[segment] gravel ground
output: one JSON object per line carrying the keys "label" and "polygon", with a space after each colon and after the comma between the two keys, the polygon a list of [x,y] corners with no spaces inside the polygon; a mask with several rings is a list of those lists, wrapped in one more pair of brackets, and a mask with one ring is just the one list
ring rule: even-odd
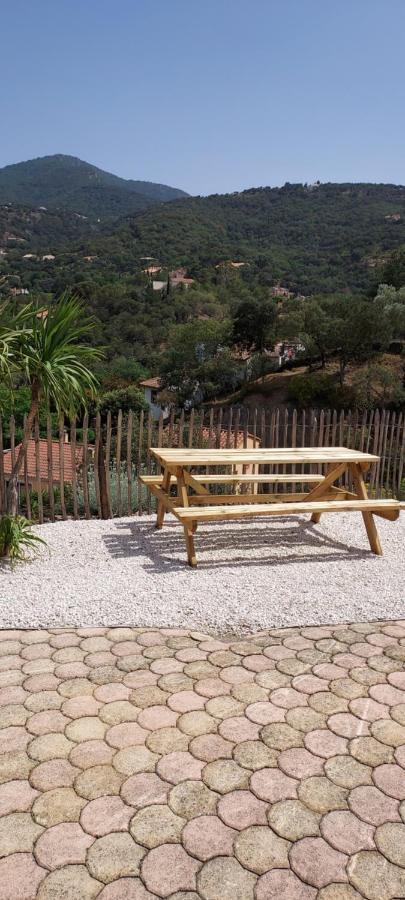
{"label": "gravel ground", "polygon": [[299,516],[246,523],[210,523],[200,527],[196,536],[198,568],[191,570],[186,563],[183,528],[170,516],[162,532],[154,530],[154,518],[146,516],[102,521],[70,521],[38,526],[37,530],[49,546],[37,558],[10,571],[9,566],[0,566],[0,626],[4,628],[70,625],[134,625],[197,628],[228,634],[274,627],[318,623],[399,618],[405,615],[405,514],[397,522],[377,521],[385,556],[379,558],[371,554],[360,514],[326,515],[317,526]]}

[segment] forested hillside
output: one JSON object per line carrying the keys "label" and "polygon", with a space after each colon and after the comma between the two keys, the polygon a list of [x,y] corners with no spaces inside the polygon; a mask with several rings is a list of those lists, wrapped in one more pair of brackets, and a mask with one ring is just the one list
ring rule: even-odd
{"label": "forested hillside", "polygon": [[112,218],[146,209],[153,204],[172,200],[187,195],[182,191],[168,186],[145,181],[127,180],[102,170],[75,157],[60,154],[31,160],[8,166],[0,169],[0,203],[15,203],[30,206],[42,206],[67,210],[89,217]]}

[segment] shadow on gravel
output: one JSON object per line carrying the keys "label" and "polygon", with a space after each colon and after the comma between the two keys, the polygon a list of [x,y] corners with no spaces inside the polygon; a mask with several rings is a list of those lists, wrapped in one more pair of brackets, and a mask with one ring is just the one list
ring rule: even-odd
{"label": "shadow on gravel", "polygon": [[[225,568],[234,567],[235,563],[242,567],[273,566],[288,566],[292,564],[317,564],[329,561],[355,561],[374,558],[371,552],[334,539],[319,531],[319,527],[292,515],[286,528],[285,519],[272,519],[271,529],[250,526],[245,530],[227,527],[224,532],[220,526],[212,527],[202,526],[195,536],[196,547],[199,569]],[[160,573],[170,571],[184,570],[186,562],[184,535],[182,526],[173,522],[166,523],[162,530],[156,530],[153,522],[139,522],[135,521],[117,524],[113,534],[103,536],[103,540],[110,555],[116,558],[139,557],[141,566],[151,572]],[[206,553],[216,553],[227,553],[227,558],[206,557]],[[261,554],[250,558],[245,555],[251,549]]]}

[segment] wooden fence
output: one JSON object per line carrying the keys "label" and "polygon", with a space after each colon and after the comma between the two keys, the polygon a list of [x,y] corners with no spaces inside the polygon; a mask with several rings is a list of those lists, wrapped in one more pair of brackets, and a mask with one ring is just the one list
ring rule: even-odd
{"label": "wooden fence", "polygon": [[[157,471],[149,448],[154,446],[203,447],[289,447],[346,446],[377,455],[381,458],[367,473],[368,488],[372,496],[405,497],[404,449],[405,445],[405,414],[384,410],[339,412],[329,409],[293,410],[286,408],[261,408],[250,410],[243,407],[214,407],[176,414],[173,410],[169,419],[155,421],[150,414],[119,413],[89,421],[87,414],[82,422],[61,420],[55,430],[49,417],[45,428],[36,423],[25,461],[19,477],[19,505],[22,513],[39,522],[56,519],[101,517],[151,513],[154,501],[138,480],[138,475]],[[6,430],[0,419],[0,512],[5,511],[8,471],[18,452],[15,423],[11,420]],[[270,490],[291,490],[291,485],[269,486]]]}

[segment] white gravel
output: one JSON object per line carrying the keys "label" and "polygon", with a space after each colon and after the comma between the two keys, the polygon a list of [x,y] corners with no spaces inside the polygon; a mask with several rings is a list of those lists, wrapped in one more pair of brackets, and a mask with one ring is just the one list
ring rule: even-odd
{"label": "white gravel", "polygon": [[189,627],[223,633],[240,633],[269,627],[345,621],[405,618],[405,514],[396,522],[376,519],[385,555],[379,558],[371,553],[360,514],[326,515],[317,526],[302,517],[210,524],[200,527],[195,539],[199,568],[192,570],[186,564],[183,528],[170,516],[161,532],[154,529],[154,517],[145,516],[102,521],[70,521],[38,526],[37,531],[49,544],[39,557],[12,570],[0,565],[0,627],[130,625]]}

